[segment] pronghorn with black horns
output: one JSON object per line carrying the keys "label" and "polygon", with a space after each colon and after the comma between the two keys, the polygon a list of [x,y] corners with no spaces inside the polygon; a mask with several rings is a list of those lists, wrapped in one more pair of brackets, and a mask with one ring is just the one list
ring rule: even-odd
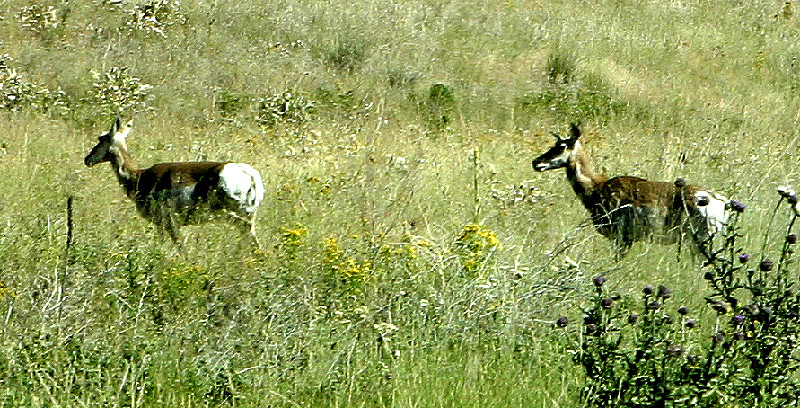
{"label": "pronghorn with black horns", "polygon": [[574,191],[591,215],[593,224],[600,234],[612,240],[618,245],[621,257],[625,255],[633,243],[647,239],[663,244],[680,243],[685,235],[690,236],[694,253],[705,251],[713,235],[722,230],[729,216],[729,200],[723,197],[695,186],[687,185],[680,179],[673,183],[652,181],[632,176],[619,176],[610,179],[600,174],[595,173],[580,142],[581,131],[576,124],[571,124],[570,137],[564,138],[556,133],[552,133],[556,138],[555,145],[532,161],[533,169],[539,172],[565,167],[567,178]]}
{"label": "pronghorn with black horns", "polygon": [[254,245],[258,247],[254,226],[256,211],[263,198],[264,190],[260,174],[248,164],[224,162],[194,162],[160,163],[145,169],[138,168],[128,151],[126,138],[132,126],[131,120],[123,125],[118,117],[112,124],[110,131],[100,136],[98,142],[84,160],[85,164],[90,167],[103,162],[109,162],[120,184],[129,198],[133,200],[139,213],[148,220],[165,229],[174,242],[180,246],[178,229],[182,226],[201,223],[210,220],[214,214],[223,216],[242,229],[243,233],[248,234]]}

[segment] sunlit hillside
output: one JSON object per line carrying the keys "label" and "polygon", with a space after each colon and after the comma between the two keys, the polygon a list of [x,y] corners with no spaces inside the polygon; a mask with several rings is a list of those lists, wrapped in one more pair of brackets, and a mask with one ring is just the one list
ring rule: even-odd
{"label": "sunlit hillside", "polygon": [[[0,0],[0,339],[0,406],[482,407],[583,406],[585,377],[565,332],[553,326],[560,315],[580,323],[597,275],[607,277],[606,287],[623,298],[637,296],[646,284],[672,287],[671,306],[703,307],[707,293],[700,260],[678,247],[639,243],[620,261],[611,242],[596,232],[561,170],[535,174],[530,161],[553,144],[552,131],[566,136],[570,122],[582,124],[584,145],[596,169],[609,176],[627,174],[670,182],[679,177],[745,203],[738,243],[754,254],[778,250],[780,241],[764,241],[765,234],[784,232],[788,212],[775,211],[778,185],[800,185],[796,159],[800,102],[800,19],[791,1],[485,1],[339,0],[213,1],[143,0],[37,1]],[[182,229],[182,250],[135,212],[108,164],[86,168],[83,158],[116,117],[134,121],[127,146],[140,167],[175,161],[232,161],[249,163],[261,173],[266,192],[255,223],[261,250],[243,247],[236,228],[217,222]],[[697,318],[707,330],[719,323],[710,315]]]}

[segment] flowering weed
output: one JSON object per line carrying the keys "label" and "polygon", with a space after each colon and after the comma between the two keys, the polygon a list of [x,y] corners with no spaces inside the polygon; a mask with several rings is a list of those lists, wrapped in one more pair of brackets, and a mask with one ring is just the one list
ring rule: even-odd
{"label": "flowering weed", "polygon": [[478,277],[491,261],[497,250],[502,249],[502,245],[495,234],[495,233],[483,226],[475,224],[469,224],[463,227],[461,235],[455,240],[455,245],[465,273],[467,276]]}

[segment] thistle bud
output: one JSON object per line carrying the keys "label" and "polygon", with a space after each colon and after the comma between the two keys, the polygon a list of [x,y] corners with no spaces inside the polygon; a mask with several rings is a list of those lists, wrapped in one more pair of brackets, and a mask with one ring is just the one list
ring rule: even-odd
{"label": "thistle bud", "polygon": [[682,306],[678,309],[678,313],[683,316],[687,315],[690,313],[690,309],[686,306]]}
{"label": "thistle bud", "polygon": [[561,327],[562,328],[567,326],[568,324],[568,319],[566,316],[562,316],[557,319],[556,324],[557,327]]}
{"label": "thistle bud", "polygon": [[602,276],[597,276],[593,279],[593,283],[595,287],[602,287],[606,280],[606,278],[605,277],[601,275]]}
{"label": "thistle bud", "polygon": [[750,254],[746,253],[741,253],[738,258],[740,263],[743,264],[747,263],[748,262],[750,258]]}
{"label": "thistle bud", "polygon": [[791,245],[795,244],[797,241],[797,235],[795,234],[788,234],[786,238],[786,242]]}
{"label": "thistle bud", "polygon": [[680,177],[674,181],[674,185],[679,188],[682,188],[686,186],[686,182],[684,178]]}
{"label": "thistle bud", "polygon": [[759,269],[764,272],[767,272],[772,270],[774,265],[772,261],[765,259],[759,264]]}
{"label": "thistle bud", "polygon": [[644,287],[643,292],[644,294],[649,296],[650,295],[654,292],[654,288],[652,285],[648,285]]}
{"label": "thistle bud", "polygon": [[602,308],[608,309],[612,307],[614,303],[614,299],[610,297],[606,297],[601,300],[601,304]]}
{"label": "thistle bud", "polygon": [[659,285],[657,295],[657,297],[662,297],[660,298],[666,299],[670,298],[672,295],[672,290],[666,286],[664,285]]}
{"label": "thistle bud", "polygon": [[731,199],[730,204],[731,209],[732,209],[738,213],[742,213],[746,208],[746,205],[736,200],[732,200]]}
{"label": "thistle bud", "polygon": [[698,322],[694,319],[690,319],[686,321],[685,326],[690,329],[696,327],[697,323]]}
{"label": "thistle bud", "polygon": [[628,316],[628,320],[627,318],[629,324],[634,325],[638,322],[639,318],[639,316],[635,314],[632,314]]}

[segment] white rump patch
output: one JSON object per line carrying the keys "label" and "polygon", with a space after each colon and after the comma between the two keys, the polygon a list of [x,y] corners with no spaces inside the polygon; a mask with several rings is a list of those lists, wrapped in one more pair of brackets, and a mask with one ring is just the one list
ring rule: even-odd
{"label": "white rump patch", "polygon": [[238,163],[226,163],[220,173],[220,187],[234,200],[240,204],[242,210],[248,214],[253,214],[256,210],[263,199],[264,193],[263,183],[259,173],[248,164]]}
{"label": "white rump patch", "polygon": [[[721,232],[727,223],[730,214],[726,211],[726,207],[729,201],[726,197],[707,191],[698,191],[695,195],[695,203],[699,211],[706,220],[708,227],[708,233],[711,235]],[[707,202],[707,205],[700,205],[701,202]]]}

